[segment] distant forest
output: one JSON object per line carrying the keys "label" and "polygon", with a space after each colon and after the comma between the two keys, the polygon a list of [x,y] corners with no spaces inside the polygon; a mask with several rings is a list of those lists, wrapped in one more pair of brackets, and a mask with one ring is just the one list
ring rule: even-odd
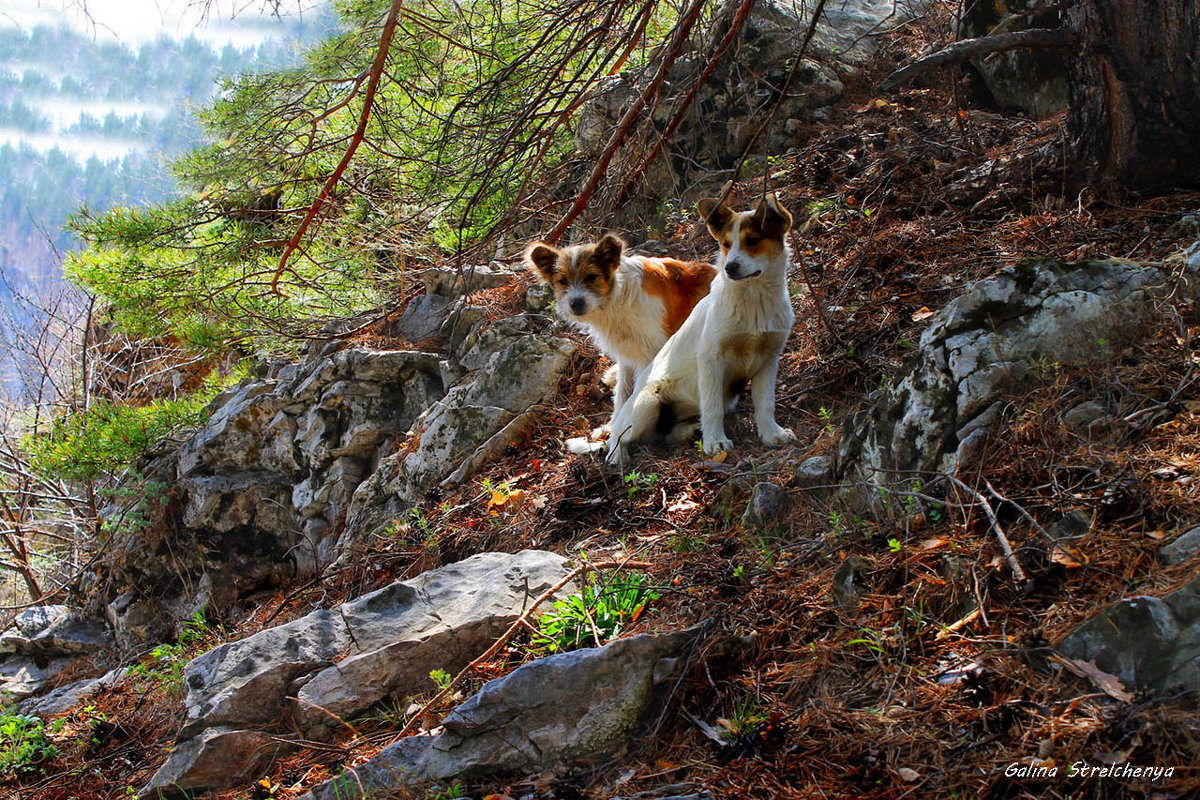
{"label": "distant forest", "polygon": [[[60,253],[76,245],[74,237],[61,226],[82,207],[101,212],[115,205],[145,205],[163,201],[176,192],[169,159],[201,143],[201,126],[192,112],[223,88],[222,78],[287,67],[297,62],[300,44],[326,37],[335,23],[332,14],[315,12],[298,21],[281,22],[281,37],[252,48],[214,47],[194,37],[179,40],[162,37],[135,48],[66,28],[0,29],[0,129],[43,137],[56,133],[61,137],[129,146],[127,155],[106,160],[94,155],[84,161],[69,149],[0,144],[0,346],[9,351],[14,331],[28,322],[28,309],[15,302],[14,295],[43,294],[60,281]],[[12,365],[0,363],[0,384],[13,382]]]}

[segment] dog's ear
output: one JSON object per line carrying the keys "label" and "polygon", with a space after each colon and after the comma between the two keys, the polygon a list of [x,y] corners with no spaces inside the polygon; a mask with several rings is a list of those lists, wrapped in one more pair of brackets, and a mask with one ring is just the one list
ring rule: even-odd
{"label": "dog's ear", "polygon": [[698,204],[698,210],[714,238],[719,238],[718,234],[727,227],[734,213],[730,208],[718,199],[714,198],[702,198]]}
{"label": "dog's ear", "polygon": [[593,251],[592,260],[596,265],[610,274],[619,266],[626,244],[623,239],[615,234],[608,233],[597,242]]}
{"label": "dog's ear", "polygon": [[531,270],[542,282],[549,282],[554,275],[556,264],[560,254],[558,250],[551,246],[541,242],[534,242],[525,250],[524,259]]}
{"label": "dog's ear", "polygon": [[791,213],[780,204],[775,193],[771,192],[764,197],[755,211],[754,218],[755,227],[765,236],[781,239],[790,229],[793,221]]}

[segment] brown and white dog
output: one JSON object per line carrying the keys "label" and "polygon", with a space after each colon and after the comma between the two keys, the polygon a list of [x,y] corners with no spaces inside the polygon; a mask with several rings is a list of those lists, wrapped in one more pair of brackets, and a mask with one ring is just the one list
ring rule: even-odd
{"label": "brown and white dog", "polygon": [[611,233],[596,242],[559,249],[538,241],[528,246],[524,257],[537,277],[553,287],[558,312],[564,319],[586,330],[598,347],[615,362],[614,418],[629,397],[637,372],[647,366],[670,336],[680,328],[698,302],[707,295],[716,270],[706,263],[625,254],[625,241]]}
{"label": "brown and white dog", "polygon": [[[777,445],[796,440],[792,432],[778,425],[775,419],[775,386],[779,359],[794,320],[787,283],[791,252],[786,237],[793,218],[772,193],[766,196],[754,211],[736,213],[722,202],[708,197],[699,203],[700,214],[719,245],[718,270],[709,293],[654,358],[649,367],[638,374],[632,396],[613,419],[608,443],[610,463],[622,463],[627,445],[647,438],[659,427],[664,409],[674,421],[699,418],[704,452],[714,454],[732,446],[724,431],[724,413],[736,400],[735,386],[750,379],[757,431],[765,444]],[[671,434],[673,440],[694,430],[695,425],[677,424]]]}

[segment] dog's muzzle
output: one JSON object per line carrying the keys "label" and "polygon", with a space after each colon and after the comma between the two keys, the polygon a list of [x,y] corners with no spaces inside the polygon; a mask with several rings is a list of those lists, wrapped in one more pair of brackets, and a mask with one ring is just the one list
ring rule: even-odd
{"label": "dog's muzzle", "polygon": [[725,266],[725,271],[727,276],[732,280],[736,281],[751,278],[761,274],[762,270],[756,270],[752,272],[744,272],[745,268],[742,262],[738,261],[730,261]]}

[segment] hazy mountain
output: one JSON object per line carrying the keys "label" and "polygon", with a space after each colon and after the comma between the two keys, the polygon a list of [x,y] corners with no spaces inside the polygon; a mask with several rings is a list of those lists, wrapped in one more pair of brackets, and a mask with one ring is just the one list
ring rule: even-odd
{"label": "hazy mountain", "polygon": [[[118,204],[133,205],[161,202],[175,190],[167,164],[171,157],[200,142],[201,131],[192,113],[214,94],[222,77],[283,66],[296,62],[299,43],[324,35],[333,21],[329,14],[314,12],[303,17],[277,20],[268,28],[260,18],[245,21],[245,34],[235,40],[257,39],[257,45],[219,44],[190,35],[182,39],[160,36],[133,46],[64,26],[0,27],[0,278],[0,346],[10,351],[14,327],[29,324],[30,310],[16,298],[51,291],[60,279],[60,253],[77,244],[61,226],[81,205],[99,211]],[[14,383],[12,357],[0,357],[0,385]]]}

